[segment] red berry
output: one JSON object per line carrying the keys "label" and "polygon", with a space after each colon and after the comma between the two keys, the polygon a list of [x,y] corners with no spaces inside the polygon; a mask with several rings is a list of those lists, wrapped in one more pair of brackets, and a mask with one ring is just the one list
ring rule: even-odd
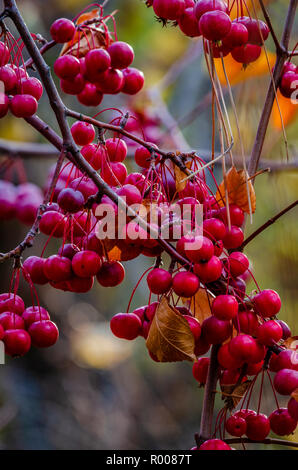
{"label": "red berry", "polygon": [[153,9],[155,14],[159,17],[165,20],[177,20],[183,12],[184,8],[184,0],[154,0],[153,3]]}
{"label": "red berry", "polygon": [[236,21],[238,20],[232,22],[230,31],[228,35],[224,37],[223,41],[223,45],[232,49],[232,48],[241,46],[245,45],[248,41],[248,31],[246,26],[240,23]]}
{"label": "red berry", "polygon": [[287,323],[281,320],[275,320],[279,323],[283,330],[283,335],[282,339],[286,340],[287,339],[291,337],[292,335],[291,331]]}
{"label": "red berry", "polygon": [[[229,207],[229,211],[231,223],[233,225],[240,227],[243,225],[244,219],[244,213],[242,209],[236,205],[234,204],[230,204]],[[228,208],[225,207],[221,208],[218,214],[218,216],[227,226],[228,224],[228,216],[227,209]]]}
{"label": "red berry", "polygon": [[185,253],[189,260],[194,263],[205,262],[209,261],[212,257],[214,253],[214,248],[213,244],[209,238],[200,236],[196,236],[189,239],[184,246]]}
{"label": "red berry", "polygon": [[195,14],[198,20],[199,20],[204,13],[215,10],[220,11],[227,13],[228,13],[228,7],[225,1],[223,0],[198,0],[194,8]]}
{"label": "red berry", "polygon": [[288,410],[289,414],[293,419],[297,421],[298,419],[298,402],[294,399],[296,398],[291,398],[288,403]]}
{"label": "red berry", "polygon": [[298,372],[298,352],[293,350],[288,349],[284,349],[286,350],[281,351],[278,355],[273,353],[270,360],[269,365],[270,370],[274,372],[277,372],[283,369],[290,369],[297,370]]}
{"label": "red berry", "polygon": [[298,73],[294,73],[290,71],[285,73],[282,77],[281,82],[279,87],[282,95],[287,98],[291,98],[293,94],[297,89],[298,75]]}
{"label": "red berry", "polygon": [[0,41],[0,65],[3,66],[7,64],[10,58],[10,54],[9,49],[4,43]]}
{"label": "red berry", "polygon": [[126,158],[127,152],[127,146],[124,140],[119,138],[110,138],[112,139],[107,139],[105,143],[107,150],[108,155],[111,162],[121,162]]}
{"label": "red berry", "polygon": [[59,332],[56,324],[49,320],[38,320],[31,324],[28,330],[31,338],[32,343],[35,347],[44,348],[52,346],[57,342],[59,336]]}
{"label": "red berry", "polygon": [[209,239],[213,241],[218,240],[222,240],[224,237],[226,233],[226,228],[223,222],[216,218],[212,218],[204,220],[203,224],[203,228],[204,236],[208,237]]}
{"label": "red berry", "polygon": [[144,85],[144,81],[145,81],[143,72],[135,68],[130,67],[123,70],[123,76],[124,82],[121,91],[122,92],[126,94],[132,95],[136,94],[142,89]]}
{"label": "red berry", "polygon": [[204,320],[202,324],[202,335],[204,340],[205,340],[210,344],[219,344],[223,342],[229,338],[232,332],[232,327],[230,322],[220,320],[213,316],[211,316]]}
{"label": "red berry", "polygon": [[17,329],[24,329],[25,327],[24,319],[20,316],[12,312],[2,312],[0,315],[0,324],[3,330],[7,330],[12,329],[16,330]]}
{"label": "red berry", "polygon": [[237,277],[245,273],[249,267],[249,261],[247,257],[242,253],[240,252],[234,252],[232,253],[231,253],[226,261],[227,271],[229,273],[234,277]]}
{"label": "red berry", "polygon": [[282,395],[289,395],[298,388],[298,371],[289,369],[283,369],[278,372],[277,373],[274,378],[274,386],[277,392]]}
{"label": "red berry", "polygon": [[30,117],[36,113],[38,106],[37,100],[31,95],[27,94],[18,95],[20,94],[18,94],[13,97],[10,102],[10,109],[13,115],[20,118],[26,118]]}
{"label": "red berry", "polygon": [[229,16],[224,12],[216,10],[218,11],[210,11],[205,13],[201,17],[199,21],[199,25],[200,31],[204,38],[215,41],[222,40],[226,36],[227,36],[230,31],[232,22]]}
{"label": "red berry", "polygon": [[293,419],[290,415],[287,408],[280,408],[271,413],[269,418],[271,430],[276,434],[280,436],[283,436],[291,434],[295,431],[297,424],[297,420]]}
{"label": "red berry", "polygon": [[101,92],[105,94],[116,94],[121,91],[124,83],[124,77],[122,71],[115,69],[110,68],[104,72],[99,76],[97,82],[96,80],[96,85]]}
{"label": "red berry", "polygon": [[196,275],[192,273],[188,272],[184,271],[186,272],[180,272],[175,275],[173,279],[173,289],[175,293],[179,296],[189,298],[187,297],[192,297],[198,291],[199,287],[199,281]]}
{"label": "red berry", "polygon": [[31,280],[34,284],[38,284],[42,285],[47,283],[49,281],[48,280],[44,273],[43,269],[44,267],[45,259],[35,256],[31,256],[26,259],[23,264],[23,268],[29,273]]}
{"label": "red berry", "polygon": [[[136,148],[135,153],[135,160],[137,164],[138,165],[143,168],[149,168],[150,166],[152,156],[150,151],[146,148],[142,146],[140,146]],[[148,145],[152,146],[153,148],[156,147],[155,144],[152,144],[148,142]]]}
{"label": "red berry", "polygon": [[204,263],[198,263],[194,265],[194,272],[199,278],[203,283],[210,283],[215,281],[219,279],[221,275],[222,269],[222,263],[220,259],[216,256],[213,256],[208,262]]}
{"label": "red berry", "polygon": [[20,329],[10,329],[5,331],[3,340],[5,345],[5,353],[13,357],[23,356],[28,352],[31,346],[31,339],[27,331]]}
{"label": "red berry", "polygon": [[265,42],[268,37],[270,32],[268,27],[267,24],[260,20],[253,19],[248,17],[240,17],[235,21],[243,25],[247,28],[248,32],[248,42],[251,44],[255,45],[262,46],[264,40]]}
{"label": "red berry", "polygon": [[234,326],[237,328],[238,332],[244,333],[253,336],[255,336],[257,328],[259,327],[259,322],[257,317],[255,313],[250,311],[246,311],[242,312],[239,312],[238,316],[233,320]]}
{"label": "red berry", "polygon": [[199,450],[209,450],[207,451],[214,450],[223,451],[232,450],[230,446],[223,441],[218,439],[212,439],[206,441],[200,446]]}
{"label": "red berry", "polygon": [[259,45],[246,44],[246,45],[234,48],[231,53],[234,60],[238,62],[246,65],[257,60],[260,57],[262,49]]}
{"label": "red berry", "polygon": [[65,257],[56,255],[53,255],[45,260],[44,267],[44,273],[49,280],[57,282],[66,281],[72,277],[71,260]]}
{"label": "red berry", "polygon": [[18,315],[22,315],[23,311],[24,311],[25,307],[23,299],[19,296],[13,293],[2,293],[4,294],[0,294],[0,313],[7,311],[15,313]]}
{"label": "red berry", "polygon": [[22,319],[23,319],[25,323],[25,327],[28,329],[32,323],[43,320],[49,320],[50,316],[47,310],[42,307],[36,306],[32,306],[26,308],[22,315]]}
{"label": "red berry", "polygon": [[15,72],[13,68],[8,65],[5,65],[0,67],[0,82],[3,82],[4,86],[5,93],[9,94],[8,93],[14,90],[17,84],[17,77]]}
{"label": "red berry", "polygon": [[233,436],[239,437],[243,436],[246,432],[247,425],[245,419],[239,416],[233,415],[231,416],[230,416],[226,422],[226,429],[229,434]]}
{"label": "red berry", "polygon": [[130,206],[130,205],[139,204],[142,202],[142,196],[140,192],[137,187],[134,186],[129,184],[124,184],[121,188],[117,189],[117,193],[120,197],[125,199],[126,204]]}
{"label": "red berry", "polygon": [[120,41],[114,41],[108,48],[108,53],[110,54],[111,62],[111,67],[117,69],[124,69],[128,67],[133,62],[134,58],[134,52],[132,47],[128,44],[124,42]]}
{"label": "red berry", "polygon": [[121,162],[114,162],[110,163],[106,162],[102,169],[101,173],[101,177],[103,178],[105,182],[112,186],[114,186],[123,185],[125,180],[127,176],[127,169],[125,165]]}
{"label": "red berry", "polygon": [[238,303],[235,297],[231,295],[220,295],[215,298],[213,303],[212,306],[212,314],[216,316],[218,319],[223,320],[230,320],[236,317],[238,313]]}
{"label": "red berry", "polygon": [[35,77],[29,77],[27,78],[22,78],[19,85],[19,89],[21,94],[27,94],[31,95],[38,101],[41,97],[43,93],[43,87],[41,82]]}
{"label": "red berry", "polygon": [[64,233],[65,225],[65,220],[63,214],[60,213],[55,211],[48,211],[43,214],[40,221],[40,225],[39,227],[41,232],[47,235],[51,235],[58,238],[62,237]]}
{"label": "red berry", "polygon": [[58,19],[51,25],[50,32],[53,39],[55,41],[58,43],[65,43],[69,41],[73,38],[75,31],[75,27],[74,23],[70,20],[65,18],[61,18],[59,19]]}
{"label": "red berry", "polygon": [[195,341],[198,341],[201,335],[201,327],[199,321],[194,317],[190,315],[184,315],[184,317],[187,321],[189,325],[191,331],[194,337]]}
{"label": "red berry", "polygon": [[181,30],[186,36],[191,37],[197,37],[201,35],[198,22],[194,12],[194,7],[189,7],[191,8],[186,8],[180,17],[178,23]]}
{"label": "red berry", "polygon": [[95,136],[95,131],[93,125],[80,121],[76,121],[71,127],[71,132],[75,142],[79,145],[82,146],[89,144],[94,140]]}
{"label": "red berry", "polygon": [[61,209],[69,213],[75,213],[83,209],[84,203],[85,202],[83,194],[79,191],[75,191],[74,189],[70,188],[64,188],[60,193],[58,197],[57,201]]}
{"label": "red berry", "polygon": [[88,77],[95,81],[97,80],[99,74],[106,71],[111,65],[111,58],[109,52],[102,48],[96,48],[91,50],[86,54],[85,59],[85,64],[88,75]]}
{"label": "red berry", "polygon": [[80,73],[80,60],[75,57],[71,55],[67,54],[67,55],[60,56],[55,62],[54,66],[54,70],[57,76],[62,79],[66,80],[70,80],[72,79]]}
{"label": "red berry", "polygon": [[139,336],[141,332],[142,326],[141,320],[136,314],[132,313],[132,314],[119,313],[112,317],[110,323],[110,327],[112,332],[116,337],[121,338],[128,340],[133,340]]}
{"label": "red berry", "polygon": [[259,342],[267,346],[271,346],[281,340],[283,333],[282,327],[275,321],[271,320],[266,322],[259,326],[256,332],[256,335]]}
{"label": "red berry", "polygon": [[83,76],[81,74],[77,74],[73,79],[62,79],[60,82],[60,86],[62,90],[63,91],[68,94],[73,95],[77,95],[81,93],[84,89],[86,83]]}
{"label": "red berry", "polygon": [[68,281],[67,280],[67,285],[68,289],[72,292],[80,293],[84,293],[89,292],[92,288],[94,283],[94,279],[93,277],[87,278],[83,278],[74,276],[73,278]]}
{"label": "red berry", "polygon": [[114,287],[120,284],[123,280],[125,276],[125,271],[123,265],[117,261],[111,262],[104,262],[101,267],[96,276],[99,283],[100,284],[105,287]]}
{"label": "red berry", "polygon": [[86,106],[95,106],[93,107],[99,106],[102,101],[103,97],[103,96],[102,92],[97,89],[96,85],[95,85],[91,83],[86,83],[83,90],[79,93],[77,97],[80,103]]}
{"label": "red berry", "polygon": [[246,434],[249,439],[257,441],[263,441],[268,435],[270,431],[270,424],[269,420],[266,415],[262,414],[258,414],[256,415],[250,415],[246,417],[246,423],[247,425]]}
{"label": "red berry", "polygon": [[235,337],[230,341],[229,346],[229,350],[232,356],[236,357],[245,362],[252,363],[256,362],[255,359],[257,353],[258,347],[257,343],[255,339],[249,335],[242,334]]}
{"label": "red berry", "polygon": [[85,159],[95,170],[99,170],[101,168],[106,157],[106,153],[104,149],[101,145],[93,144],[89,144],[84,146],[83,146],[81,150],[81,153]]}
{"label": "red berry", "polygon": [[148,274],[147,279],[148,286],[151,292],[158,295],[166,293],[171,288],[172,282],[172,275],[167,271],[163,269],[159,268],[155,268]]}
{"label": "red berry", "polygon": [[221,366],[225,369],[234,370],[239,369],[243,364],[243,360],[238,358],[238,357],[232,355],[229,350],[229,344],[227,343],[223,345],[219,348],[218,355],[218,361]]}
{"label": "red berry", "polygon": [[201,358],[196,362],[193,365],[192,371],[193,375],[193,376],[201,385],[205,385],[206,384],[209,366],[210,360],[209,358]]}
{"label": "red berry", "polygon": [[73,256],[72,261],[72,268],[74,272],[78,277],[83,278],[88,278],[93,276],[99,271],[101,264],[101,258],[95,252],[86,250],[78,253]]}
{"label": "red berry", "polygon": [[269,318],[277,315],[280,310],[281,306],[281,301],[278,293],[273,290],[268,290],[262,291],[253,298],[253,303],[256,313],[261,316],[265,318]]}
{"label": "red berry", "polygon": [[225,236],[223,239],[223,243],[225,248],[229,250],[232,249],[236,249],[240,247],[244,240],[244,236],[243,232],[239,227],[235,226],[232,225],[230,231],[228,228]]}

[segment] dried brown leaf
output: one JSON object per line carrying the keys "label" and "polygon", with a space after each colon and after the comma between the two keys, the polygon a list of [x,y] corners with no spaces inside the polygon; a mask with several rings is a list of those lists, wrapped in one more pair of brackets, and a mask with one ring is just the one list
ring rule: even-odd
{"label": "dried brown leaf", "polygon": [[253,185],[252,185],[251,181],[248,181],[249,196],[248,194],[246,180],[245,170],[238,170],[233,165],[226,174],[225,179],[220,185],[218,190],[216,194],[216,199],[220,206],[224,206],[226,203],[226,188],[228,192],[229,203],[238,205],[244,212],[249,213],[249,197],[251,203],[252,213],[254,213],[256,209],[256,197]]}
{"label": "dried brown leaf", "polygon": [[283,346],[294,351],[296,351],[298,348],[298,336],[293,336],[295,337],[291,337],[284,341]]}
{"label": "dried brown leaf", "polygon": [[[176,188],[177,192],[180,192],[184,190],[186,186],[188,181],[185,179],[187,175],[186,175],[184,171],[183,171],[176,165],[174,165],[174,169]],[[185,164],[186,168],[190,169],[192,162],[190,161]]]}
{"label": "dried brown leaf", "polygon": [[170,306],[166,297],[163,297],[158,307],[150,328],[146,344],[148,350],[156,356],[160,362],[176,362],[186,360],[191,361],[195,361],[196,357],[194,353],[195,344],[194,337],[191,331],[187,320],[178,312],[174,308]]}
{"label": "dried brown leaf", "polygon": [[248,380],[238,385],[227,385],[221,386],[222,394],[222,399],[224,400],[226,408],[229,410],[233,410],[238,404],[239,403],[250,386],[252,382],[252,380]]}
{"label": "dried brown leaf", "polygon": [[196,294],[191,298],[191,302],[189,299],[183,299],[184,304],[189,308],[197,320],[201,323],[207,318],[211,316],[211,307],[213,302],[213,298],[210,293],[208,293],[206,289],[200,288]]}
{"label": "dried brown leaf", "polygon": [[294,398],[298,403],[298,387],[293,393],[292,391],[291,397]]}

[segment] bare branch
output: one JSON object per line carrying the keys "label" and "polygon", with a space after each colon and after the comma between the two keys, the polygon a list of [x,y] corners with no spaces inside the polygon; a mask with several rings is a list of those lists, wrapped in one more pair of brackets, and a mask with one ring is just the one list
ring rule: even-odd
{"label": "bare branch", "polygon": [[298,443],[291,441],[284,440],[271,438],[268,438],[263,441],[254,441],[247,438],[233,438],[229,439],[225,439],[226,444],[236,444],[249,443],[271,445],[277,445],[298,448]]}

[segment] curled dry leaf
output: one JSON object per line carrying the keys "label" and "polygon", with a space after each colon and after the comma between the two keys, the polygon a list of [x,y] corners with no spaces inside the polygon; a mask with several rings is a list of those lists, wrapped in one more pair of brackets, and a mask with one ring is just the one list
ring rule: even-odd
{"label": "curled dry leaf", "polygon": [[238,404],[239,403],[250,386],[252,382],[252,380],[248,380],[240,384],[232,385],[227,385],[221,386],[222,394],[222,399],[224,400],[226,408],[229,410],[233,410]]}
{"label": "curled dry leaf", "polygon": [[170,306],[166,297],[162,297],[162,298],[152,322],[146,343],[148,350],[155,355],[160,362],[176,362],[186,360],[191,361],[195,361],[196,359],[194,352],[195,343],[194,338],[187,321],[176,309]]}
{"label": "curled dry leaf", "polygon": [[190,299],[192,300],[187,299],[183,299],[184,304],[189,308],[195,317],[201,324],[207,318],[211,316],[211,308],[213,300],[214,300],[212,296],[206,289],[200,288],[196,294]]}
{"label": "curled dry leaf", "polygon": [[293,393],[292,391],[291,397],[294,398],[298,403],[298,387]]}
{"label": "curled dry leaf", "polygon": [[[174,169],[176,188],[177,192],[180,192],[184,190],[187,184],[186,175],[178,166],[174,165]],[[188,162],[186,162],[185,165],[187,169],[190,169],[192,162],[190,161]]]}
{"label": "curled dry leaf", "polygon": [[244,212],[249,213],[249,199],[250,197],[252,212],[254,213],[256,209],[256,197],[253,185],[252,185],[251,181],[246,182],[245,170],[237,170],[235,166],[233,166],[227,171],[225,180],[221,183],[216,194],[216,199],[220,206],[224,206],[226,203],[226,198],[225,194],[227,189],[228,193],[229,203],[238,205]]}
{"label": "curled dry leaf", "polygon": [[294,351],[298,350],[298,336],[288,338],[285,342],[284,340],[283,346]]}

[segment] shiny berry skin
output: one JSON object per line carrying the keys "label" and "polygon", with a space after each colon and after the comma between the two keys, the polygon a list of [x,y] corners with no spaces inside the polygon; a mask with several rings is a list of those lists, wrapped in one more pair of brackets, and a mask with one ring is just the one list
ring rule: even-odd
{"label": "shiny berry skin", "polygon": [[75,31],[75,27],[74,23],[70,20],[65,18],[61,18],[59,19],[58,19],[51,25],[50,30],[51,35],[54,41],[58,43],[65,43],[69,41],[73,38]]}
{"label": "shiny berry skin", "polygon": [[16,329],[25,329],[25,326],[24,319],[20,316],[14,313],[10,312],[3,312],[1,313],[0,314],[0,324],[3,330]]}
{"label": "shiny berry skin", "polygon": [[17,329],[10,329],[5,331],[3,340],[5,345],[5,353],[13,357],[17,357],[25,355],[30,349],[31,345],[31,339],[29,334],[25,330]]}
{"label": "shiny berry skin", "polygon": [[117,193],[121,198],[125,198],[126,203],[127,205],[140,204],[142,201],[142,196],[139,190],[135,186],[128,184],[124,184],[121,188],[117,189]]}
{"label": "shiny berry skin", "polygon": [[203,225],[203,230],[204,236],[209,238],[213,241],[218,240],[222,240],[224,237],[226,233],[226,228],[223,222],[216,218],[212,218],[204,220]]}
{"label": "shiny berry skin", "polygon": [[225,369],[232,370],[236,370],[240,368],[243,364],[243,360],[240,359],[230,353],[229,348],[229,344],[227,343],[221,346],[218,352],[218,361],[221,366]]}
{"label": "shiny berry skin", "polygon": [[238,303],[235,297],[231,295],[218,295],[214,300],[212,306],[212,314],[216,317],[221,320],[230,320],[236,317],[238,313]]}
{"label": "shiny berry skin", "polygon": [[232,450],[230,446],[223,441],[219,439],[212,439],[206,441],[200,446],[199,450],[209,450],[207,451],[214,450],[223,451]]}
{"label": "shiny berry skin", "polygon": [[198,263],[194,265],[194,272],[199,278],[203,283],[208,283],[213,282],[219,279],[221,275],[222,269],[222,263],[220,259],[216,256],[213,256],[208,262],[204,263]]}
{"label": "shiny berry skin", "polygon": [[32,323],[43,320],[49,320],[50,316],[47,310],[42,307],[35,306],[31,306],[26,308],[22,315],[22,318],[24,321],[26,329],[28,329]]}
{"label": "shiny berry skin", "polygon": [[279,323],[283,330],[283,335],[282,339],[286,340],[287,339],[291,337],[292,335],[291,331],[287,323],[282,320],[275,320]]}
{"label": "shiny berry skin", "polygon": [[214,253],[214,248],[213,244],[209,238],[200,236],[195,237],[190,239],[186,244],[184,248],[186,255],[191,262],[196,263],[209,261],[212,257]]}
{"label": "shiny berry skin", "polygon": [[177,20],[183,12],[184,8],[184,0],[153,0],[153,9],[155,14],[159,17],[166,20]]}
{"label": "shiny berry skin", "polygon": [[293,94],[297,89],[298,73],[294,73],[290,71],[284,74],[281,79],[280,86],[279,84],[280,91],[283,96],[287,98],[291,98]]}
{"label": "shiny berry skin", "polygon": [[232,22],[230,31],[228,35],[223,39],[223,45],[232,49],[232,48],[241,46],[245,45],[248,41],[248,31],[245,25],[244,25],[236,21]]}
{"label": "shiny berry skin", "polygon": [[80,73],[80,61],[75,57],[71,55],[63,55],[58,58],[55,62],[54,66],[54,70],[56,74],[60,79],[69,80],[73,79],[76,76]]}
{"label": "shiny berry skin", "polygon": [[[220,384],[221,386],[228,385],[234,385],[238,382],[240,378],[240,374],[238,370],[228,369],[226,369],[222,371],[220,378]],[[245,375],[242,380],[243,381],[247,380],[247,378]]]}
{"label": "shiny berry skin", "polygon": [[111,262],[104,262],[101,267],[96,276],[99,284],[105,287],[114,287],[120,284],[123,280],[125,276],[125,271],[123,265],[117,261]]}
{"label": "shiny berry skin", "polygon": [[85,57],[85,64],[88,75],[88,77],[96,79],[100,73],[105,72],[111,65],[111,58],[109,52],[102,48],[96,48],[90,50]]}
{"label": "shiny berry skin", "polygon": [[22,78],[19,87],[21,91],[22,94],[27,94],[31,95],[38,101],[41,97],[43,93],[43,87],[41,82],[35,77],[30,77],[26,78]]}
{"label": "shiny berry skin", "polygon": [[124,69],[128,67],[133,62],[134,58],[134,52],[132,47],[128,44],[124,42],[120,41],[114,41],[108,48],[108,52],[110,56],[111,60],[111,67],[117,69]]}
{"label": "shiny berry skin", "polygon": [[[236,226],[241,227],[244,221],[244,213],[242,209],[236,205],[234,204],[229,204],[229,209],[231,224]],[[227,209],[228,208],[224,207],[219,210],[218,216],[227,226],[228,224],[228,218]]]}
{"label": "shiny berry skin", "polygon": [[254,312],[249,311],[245,311],[243,312],[239,312],[238,316],[233,320],[234,325],[237,330],[242,333],[249,334],[247,335],[255,336],[257,328],[259,327],[259,323],[258,318]]}
{"label": "shiny berry skin", "polygon": [[85,200],[83,194],[79,191],[77,191],[71,188],[64,188],[59,194],[57,201],[61,209],[69,213],[75,213],[83,209],[84,204]]}
{"label": "shiny berry skin", "polygon": [[47,278],[52,281],[59,282],[68,280],[72,277],[71,260],[65,257],[56,255],[53,255],[45,260],[44,267],[44,273]]}
{"label": "shiny berry skin", "polygon": [[234,277],[237,277],[245,273],[249,267],[249,261],[248,259],[243,253],[239,252],[234,252],[232,253],[231,253],[226,261],[227,271],[229,273]]}
{"label": "shiny berry skin", "polygon": [[1,92],[0,93],[0,118],[6,116],[9,110],[9,106],[10,102],[8,96]]}
{"label": "shiny berry skin", "polygon": [[26,259],[23,264],[23,268],[29,273],[31,280],[34,284],[38,284],[42,285],[47,284],[48,280],[43,271],[44,263],[45,263],[45,259],[35,256],[31,256]]}
{"label": "shiny berry skin", "polygon": [[295,431],[297,424],[297,420],[293,419],[290,415],[287,408],[279,408],[270,414],[269,418],[271,430],[276,434],[280,436],[283,436],[291,434]]}
{"label": "shiny berry skin", "polygon": [[297,421],[298,419],[298,403],[293,397],[289,400],[288,405],[288,410],[289,414],[293,419]]}
{"label": "shiny berry skin", "polygon": [[283,369],[289,369],[298,370],[298,353],[295,351],[288,349],[286,349],[282,351],[277,355],[273,353],[270,360],[269,365],[269,369],[274,372],[277,372]]}
{"label": "shiny berry skin", "polygon": [[122,71],[115,69],[110,68],[102,73],[98,78],[96,85],[101,92],[105,94],[116,94],[121,91],[124,84],[124,77]]}
{"label": "shiny berry skin", "polygon": [[82,75],[78,73],[74,78],[70,79],[61,79],[60,84],[61,89],[66,93],[72,95],[77,95],[81,93],[84,89],[86,83]]}
{"label": "shiny berry skin", "polygon": [[236,249],[240,247],[244,240],[244,236],[243,232],[240,227],[234,226],[232,225],[230,231],[227,227],[227,231],[225,236],[222,241],[223,241],[224,247],[229,250],[234,249]]}
{"label": "shiny berry skin", "polygon": [[191,331],[194,337],[195,341],[198,341],[201,335],[201,327],[199,321],[194,317],[190,315],[184,315],[184,317],[187,321],[189,325]]}
{"label": "shiny berry skin", "polygon": [[[146,148],[142,146],[140,146],[136,148],[135,153],[135,161],[137,164],[138,165],[143,168],[149,168],[150,166],[151,159],[151,155],[150,151]],[[153,144],[149,143],[147,144],[151,146],[154,148],[156,146]]]}
{"label": "shiny berry skin", "polygon": [[195,4],[194,11],[196,16],[198,20],[199,20],[204,13],[215,10],[220,11],[227,13],[228,13],[228,7],[225,1],[223,0],[200,0]]}
{"label": "shiny berry skin", "polygon": [[152,293],[160,295],[161,294],[168,292],[168,291],[171,287],[172,283],[172,275],[167,271],[163,269],[159,268],[155,268],[148,274],[147,279],[147,283],[149,288]]}
{"label": "shiny berry skin", "polygon": [[206,384],[209,366],[210,360],[209,358],[199,358],[198,361],[193,364],[192,372],[193,376],[201,385],[205,385]]}
{"label": "shiny berry skin", "polygon": [[59,332],[56,324],[49,320],[38,320],[31,324],[28,330],[29,335],[30,334],[32,345],[39,348],[45,348],[53,346],[57,341],[59,336]]}
{"label": "shiny berry skin", "polygon": [[121,162],[113,162],[111,163],[106,163],[104,164],[101,172],[101,176],[104,180],[107,183],[112,186],[116,186],[124,184],[124,182],[127,176],[127,169],[125,165]]}
{"label": "shiny berry skin", "polygon": [[78,277],[83,278],[88,278],[96,275],[99,270],[101,266],[101,259],[96,252],[84,250],[74,255],[72,259],[72,270]]}
{"label": "shiny berry skin", "polygon": [[142,328],[142,324],[140,318],[136,314],[132,313],[132,314],[119,313],[112,317],[110,323],[110,327],[112,332],[116,337],[128,340],[133,340],[139,336],[141,332]]}
{"label": "shiny berry skin", "polygon": [[7,311],[15,313],[18,315],[22,315],[23,311],[24,311],[25,307],[23,299],[19,296],[13,293],[2,293],[4,294],[0,294],[0,313]]}
{"label": "shiny berry skin", "polygon": [[17,84],[17,77],[15,72],[13,68],[8,65],[5,65],[0,67],[0,81],[3,82],[4,86],[5,93],[9,94],[8,93],[14,90]]}
{"label": "shiny berry skin", "polygon": [[246,45],[234,48],[231,53],[235,61],[243,64],[246,65],[257,60],[260,57],[262,49],[259,45],[246,44]]}
{"label": "shiny berry skin", "polygon": [[97,89],[96,85],[95,85],[91,83],[86,83],[83,90],[77,95],[78,101],[82,104],[86,106],[92,106],[94,107],[99,106],[102,101],[103,97],[103,94]]}
{"label": "shiny berry skin", "polygon": [[40,231],[46,235],[51,235],[58,238],[62,237],[64,233],[65,225],[65,220],[64,215],[55,211],[46,211],[42,216],[40,221],[40,225],[39,227]]}
{"label": "shiny berry skin", "polygon": [[19,94],[14,96],[13,97],[10,102],[10,110],[15,117],[22,118],[26,118],[30,117],[36,113],[38,106],[37,100],[32,96],[28,94],[24,94],[20,95]]}
{"label": "shiny berry skin", "polygon": [[269,318],[277,315],[280,310],[281,306],[281,301],[278,293],[273,290],[264,290],[255,296],[252,300],[256,313],[261,316],[265,318]]}
{"label": "shiny berry skin", "polygon": [[276,374],[274,378],[274,385],[275,389],[279,394],[284,395],[289,395],[298,388],[298,371],[293,370],[289,369],[283,369],[276,373]]}
{"label": "shiny berry skin", "polygon": [[108,155],[111,162],[121,162],[126,158],[127,152],[127,146],[124,140],[119,138],[109,138],[111,139],[107,139],[105,143],[107,150]]}
{"label": "shiny berry skin", "polygon": [[257,441],[263,441],[268,435],[270,431],[270,424],[269,420],[267,416],[263,414],[259,414],[255,415],[251,415],[247,416],[246,421],[247,427],[246,431],[246,435],[249,439]]}
{"label": "shiny berry skin", "polygon": [[245,419],[239,416],[231,415],[227,420],[225,425],[227,432],[231,435],[236,437],[240,437],[244,435],[246,432],[247,425]]}
{"label": "shiny berry skin", "polygon": [[207,341],[210,344],[219,344],[223,342],[229,338],[232,332],[232,328],[230,322],[220,320],[213,316],[211,316],[203,321],[202,326],[202,335],[203,339]]}
{"label": "shiny berry skin", "polygon": [[256,336],[259,342],[264,345],[268,346],[272,346],[273,344],[277,343],[281,340],[283,333],[282,327],[275,321],[271,320],[266,322],[259,326],[256,332]]}
{"label": "shiny berry skin", "polygon": [[87,278],[80,278],[75,276],[68,281],[67,282],[68,291],[79,293],[84,293],[89,292],[92,288],[94,283],[94,279],[93,277]]}
{"label": "shiny berry skin", "polygon": [[74,140],[77,145],[83,146],[89,144],[94,140],[95,136],[95,131],[93,125],[80,121],[76,121],[71,127],[71,132]]}
{"label": "shiny berry skin", "polygon": [[199,281],[196,275],[192,273],[188,272],[178,272],[173,278],[173,289],[175,293],[179,296],[188,298],[193,296],[198,291],[199,287]]}
{"label": "shiny berry skin", "polygon": [[201,16],[199,21],[199,25],[200,31],[204,38],[214,41],[222,40],[226,36],[227,36],[230,31],[232,22],[229,16],[225,13],[221,11],[210,11]]}
{"label": "shiny berry skin", "polygon": [[229,350],[232,356],[234,356],[245,362],[249,363],[254,362],[257,351],[258,346],[256,340],[249,335],[240,334],[232,339],[229,344]]}
{"label": "shiny berry skin", "polygon": [[264,40],[265,42],[268,37],[270,32],[268,27],[267,24],[260,20],[253,19],[246,17],[242,17],[237,20],[235,20],[241,24],[244,24],[248,31],[248,42],[251,44],[255,45],[262,46]]}
{"label": "shiny berry skin", "polygon": [[186,36],[191,37],[197,37],[201,35],[198,22],[194,12],[194,7],[189,7],[191,8],[186,8],[180,17],[178,23],[181,30]]}
{"label": "shiny berry skin", "polygon": [[5,65],[9,62],[10,56],[9,48],[4,43],[0,41],[0,66],[4,66]]}
{"label": "shiny berry skin", "polygon": [[131,67],[123,70],[123,84],[121,89],[121,93],[122,92],[129,95],[134,95],[138,93],[143,87],[144,85],[144,81],[145,81],[143,72],[135,68]]}
{"label": "shiny berry skin", "polygon": [[106,157],[106,153],[102,146],[101,145],[93,144],[89,144],[84,146],[83,146],[81,150],[81,153],[85,159],[95,170],[99,170],[101,168]]}

